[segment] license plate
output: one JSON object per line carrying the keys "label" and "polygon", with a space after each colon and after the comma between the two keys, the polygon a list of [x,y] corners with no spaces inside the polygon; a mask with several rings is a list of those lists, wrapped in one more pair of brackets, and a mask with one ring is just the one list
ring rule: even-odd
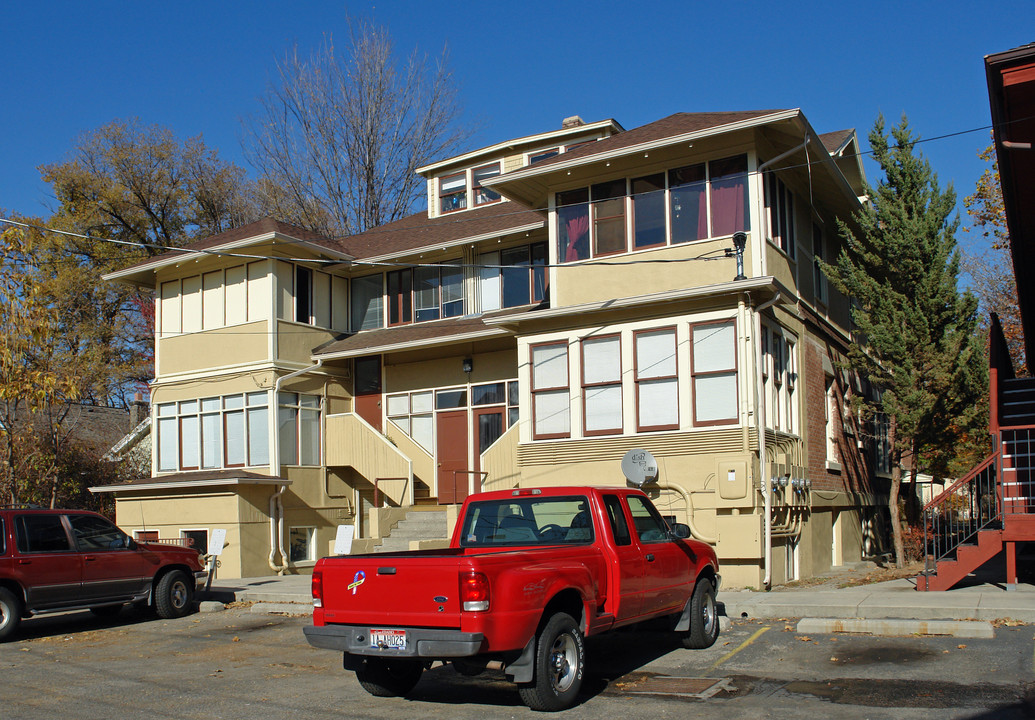
{"label": "license plate", "polygon": [[407,638],[405,630],[390,629],[371,629],[369,633],[370,643],[370,648],[405,650],[407,645]]}

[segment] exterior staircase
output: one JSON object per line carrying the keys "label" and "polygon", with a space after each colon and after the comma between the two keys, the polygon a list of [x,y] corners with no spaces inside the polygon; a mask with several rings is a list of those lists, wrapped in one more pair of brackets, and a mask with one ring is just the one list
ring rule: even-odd
{"label": "exterior staircase", "polygon": [[917,590],[948,590],[1005,550],[1008,588],[1016,584],[1016,543],[1035,540],[1035,378],[1013,378],[1012,367],[1000,378],[993,364],[991,379],[993,404],[990,427],[997,443],[996,451],[966,476],[957,481],[924,507],[925,569],[917,578]]}
{"label": "exterior staircase", "polygon": [[448,529],[447,510],[412,510],[406,513],[406,517],[393,527],[389,534],[382,539],[382,543],[374,549],[374,553],[385,553],[448,546]]}

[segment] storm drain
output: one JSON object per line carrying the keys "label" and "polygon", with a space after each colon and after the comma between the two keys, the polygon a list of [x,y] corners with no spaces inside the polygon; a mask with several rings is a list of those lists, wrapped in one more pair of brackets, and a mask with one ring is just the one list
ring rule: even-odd
{"label": "storm drain", "polygon": [[613,687],[614,691],[624,694],[641,695],[661,695],[702,699],[711,697],[722,691],[730,692],[735,691],[728,678],[703,678],[668,676],[633,673],[624,677],[615,683]]}

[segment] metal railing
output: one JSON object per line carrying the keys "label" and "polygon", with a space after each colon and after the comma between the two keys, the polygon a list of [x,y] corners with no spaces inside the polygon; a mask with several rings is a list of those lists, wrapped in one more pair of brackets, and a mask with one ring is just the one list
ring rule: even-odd
{"label": "metal railing", "polygon": [[1001,429],[1002,465],[1001,501],[1003,513],[1007,515],[1026,514],[1035,514],[1035,427],[1007,428]]}
{"label": "metal railing", "polygon": [[929,574],[934,571],[936,563],[952,555],[958,546],[973,539],[980,530],[1002,525],[1002,505],[998,483],[1000,456],[999,452],[995,452],[964,477],[957,481],[926,505],[923,509],[925,571]]}

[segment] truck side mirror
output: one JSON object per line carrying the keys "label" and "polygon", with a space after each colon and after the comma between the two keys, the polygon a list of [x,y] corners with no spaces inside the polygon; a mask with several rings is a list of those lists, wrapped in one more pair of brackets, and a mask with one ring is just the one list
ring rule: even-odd
{"label": "truck side mirror", "polygon": [[676,538],[681,539],[689,539],[691,536],[691,532],[689,526],[682,523],[674,523],[671,529],[671,535]]}

